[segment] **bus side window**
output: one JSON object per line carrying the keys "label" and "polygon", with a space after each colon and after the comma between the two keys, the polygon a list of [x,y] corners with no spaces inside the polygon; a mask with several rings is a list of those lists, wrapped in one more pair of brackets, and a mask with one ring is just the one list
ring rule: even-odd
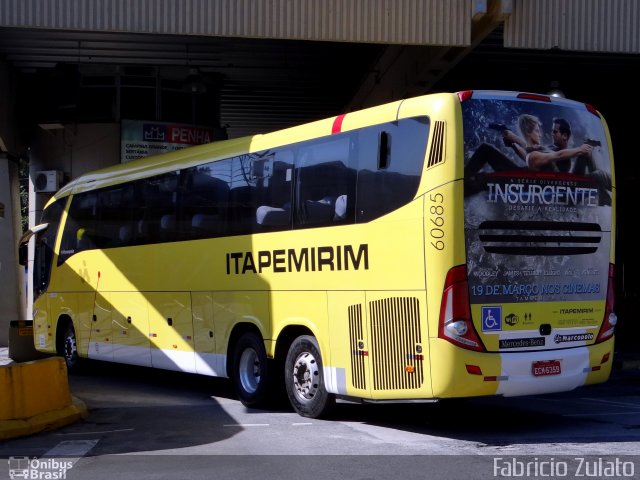
{"label": "bus side window", "polygon": [[262,227],[279,227],[272,230],[280,230],[291,228],[291,200],[292,192],[293,160],[294,156],[292,150],[276,150],[276,152],[268,157],[266,162],[263,166],[263,185],[265,189],[264,196],[265,204],[257,207],[256,214],[256,223]]}
{"label": "bus side window", "polygon": [[133,235],[132,244],[136,245],[140,245],[152,243],[151,237],[154,233],[152,223],[147,205],[153,203],[157,192],[157,188],[149,183],[147,178],[134,182],[134,206],[132,214],[133,218],[132,225],[132,233]]}
{"label": "bus side window", "polygon": [[314,143],[300,148],[300,152],[296,164],[296,226],[302,227],[330,225],[336,222],[347,221],[350,214],[348,200],[350,192],[354,191],[355,183],[355,171],[349,167],[353,160],[351,134],[342,134],[327,140]]}
{"label": "bus side window", "polygon": [[36,233],[36,239],[34,253],[34,266],[33,277],[34,293],[37,295],[41,294],[48,286],[54,257],[54,248],[63,211],[68,198],[63,198],[57,200],[45,209],[42,216],[41,223],[46,223],[48,226],[45,231]]}
{"label": "bus side window", "polygon": [[95,248],[92,238],[95,234],[98,221],[97,216],[97,196],[96,192],[86,192],[77,194],[73,196],[64,228],[61,244],[61,256],[60,261],[63,261],[71,255],[78,252]]}
{"label": "bus side window", "polygon": [[415,197],[422,173],[429,130],[429,122],[427,117],[417,117],[359,130],[360,143],[363,147],[358,153],[358,162],[359,168],[357,186],[357,222],[366,222],[372,220],[403,206]]}
{"label": "bus side window", "polygon": [[178,226],[175,220],[177,212],[176,201],[180,176],[180,172],[173,172],[145,179],[143,179],[135,184],[135,195],[138,200],[133,214],[136,236],[134,244],[144,244],[174,241],[178,239]]}
{"label": "bus side window", "polygon": [[227,213],[228,217],[228,234],[232,235],[245,234],[253,232],[256,226],[256,207],[261,204],[257,191],[257,185],[251,176],[251,172],[249,155],[245,155],[231,158],[223,161],[229,174],[229,179],[228,181],[229,189]]}
{"label": "bus side window", "polygon": [[254,230],[255,216],[255,209],[253,199],[254,188],[247,185],[233,187],[229,192],[229,203],[228,207],[229,225],[228,233],[233,235],[236,234],[245,234],[250,233]]}
{"label": "bus side window", "polygon": [[105,188],[98,191],[97,214],[98,220],[94,237],[95,247],[102,248],[111,248],[125,246],[131,242],[133,197],[133,186],[128,184]]}
{"label": "bus side window", "polygon": [[85,250],[89,250],[95,248],[95,244],[91,237],[92,237],[91,233],[84,228],[79,228],[76,232],[76,253]]}
{"label": "bus side window", "polygon": [[189,223],[190,231],[187,238],[203,238],[220,236],[226,233],[226,219],[229,191],[227,182],[218,177],[216,171],[218,166],[215,163],[191,168],[185,171],[186,179],[186,184],[183,195],[181,207],[181,213]]}

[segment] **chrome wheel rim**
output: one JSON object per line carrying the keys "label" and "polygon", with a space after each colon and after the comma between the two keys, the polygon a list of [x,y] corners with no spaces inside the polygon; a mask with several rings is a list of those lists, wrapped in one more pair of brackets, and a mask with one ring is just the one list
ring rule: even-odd
{"label": "chrome wheel rim", "polygon": [[74,361],[77,356],[77,345],[75,337],[72,333],[71,335],[67,335],[65,339],[64,348],[64,354],[66,359],[70,362]]}
{"label": "chrome wheel rim", "polygon": [[303,401],[308,401],[314,398],[318,391],[320,378],[318,364],[314,356],[310,352],[305,352],[298,355],[294,364],[293,373],[294,390],[297,396]]}
{"label": "chrome wheel rim", "polygon": [[239,379],[242,386],[243,390],[250,394],[256,393],[260,380],[260,361],[257,352],[252,349],[245,349],[242,353],[239,363]]}

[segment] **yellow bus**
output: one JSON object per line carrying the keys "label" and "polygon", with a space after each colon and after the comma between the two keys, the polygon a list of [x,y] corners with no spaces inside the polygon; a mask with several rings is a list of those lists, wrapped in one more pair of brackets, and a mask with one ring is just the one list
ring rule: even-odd
{"label": "yellow bus", "polygon": [[514,396],[564,391],[608,380],[612,366],[615,324],[614,299],[615,183],[610,135],[602,115],[588,104],[531,93],[491,91],[464,91],[411,98],[267,134],[208,144],[129,162],[80,176],[62,188],[45,206],[41,223],[24,236],[20,249],[34,235],[34,343],[39,351],[63,355],[71,371],[87,358],[230,378],[244,406],[266,406],[278,390],[285,391],[294,410],[305,417],[326,416],[337,398],[360,401],[413,401],[494,395]]}

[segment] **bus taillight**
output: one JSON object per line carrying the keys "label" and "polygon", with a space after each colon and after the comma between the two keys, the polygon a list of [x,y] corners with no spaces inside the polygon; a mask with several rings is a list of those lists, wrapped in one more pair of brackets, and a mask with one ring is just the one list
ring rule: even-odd
{"label": "bus taillight", "polygon": [[441,305],[438,336],[460,347],[478,351],[485,351],[485,347],[476,332],[471,317],[466,266],[462,265],[453,268],[447,273]]}
{"label": "bus taillight", "polygon": [[597,110],[593,106],[589,104],[585,104],[586,109],[591,113],[596,116],[600,118],[600,115]]}
{"label": "bus taillight", "polygon": [[473,94],[473,90],[466,90],[468,91],[463,91],[457,92],[458,98],[459,96],[459,101],[462,103],[472,98]]}
{"label": "bus taillight", "polygon": [[613,336],[615,327],[617,323],[617,316],[614,311],[615,301],[615,282],[614,278],[615,274],[615,265],[610,264],[609,269],[607,293],[604,318],[603,323],[597,336],[596,343],[602,342]]}
{"label": "bus taillight", "polygon": [[547,102],[551,102],[551,97],[547,95],[536,94],[530,93],[521,93],[517,95],[517,98],[522,99],[533,100]]}

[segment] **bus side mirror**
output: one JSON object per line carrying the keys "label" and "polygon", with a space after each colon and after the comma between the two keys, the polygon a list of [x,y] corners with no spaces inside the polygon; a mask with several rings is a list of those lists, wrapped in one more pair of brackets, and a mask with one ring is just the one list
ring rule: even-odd
{"label": "bus side mirror", "polygon": [[18,251],[18,262],[21,266],[25,266],[27,265],[28,255],[28,243],[22,243],[24,244],[20,244]]}
{"label": "bus side mirror", "polygon": [[18,263],[22,266],[26,266],[28,259],[28,245],[29,241],[34,234],[38,232],[43,231],[48,227],[48,223],[44,223],[36,226],[24,232],[22,236],[19,241],[18,254]]}

